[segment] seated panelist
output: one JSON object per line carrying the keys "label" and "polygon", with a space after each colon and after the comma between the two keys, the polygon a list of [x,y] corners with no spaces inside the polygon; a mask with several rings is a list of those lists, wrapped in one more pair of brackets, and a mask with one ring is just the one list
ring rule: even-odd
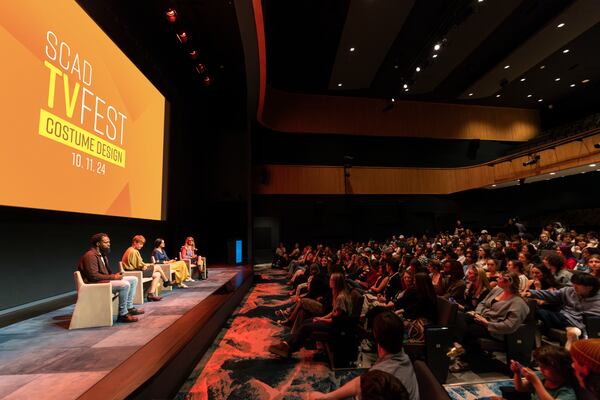
{"label": "seated panelist", "polygon": [[163,299],[155,294],[162,276],[164,286],[167,287],[171,285],[170,281],[166,276],[160,267],[153,264],[145,263],[139,251],[145,245],[145,238],[141,235],[135,235],[132,241],[132,245],[124,252],[122,259],[123,268],[126,270],[133,271],[138,270],[143,272],[143,276],[152,278],[151,286],[147,298],[148,301],[159,301]]}
{"label": "seated panelist", "polygon": [[189,278],[189,272],[186,263],[183,261],[178,261],[175,259],[170,259],[167,255],[164,249],[165,247],[165,241],[161,238],[157,238],[154,243],[154,248],[152,253],[153,261],[159,264],[170,264],[170,268],[175,272],[175,283],[181,288],[186,288],[189,287],[182,282]]}
{"label": "seated panelist", "polygon": [[133,299],[137,289],[137,285],[138,281],[135,277],[125,276],[120,272],[116,273],[112,273],[109,265],[108,256],[110,249],[110,240],[107,234],[103,233],[97,233],[92,236],[90,240],[91,247],[80,259],[77,269],[81,274],[84,282],[92,284],[109,282],[113,293],[118,293],[119,307],[119,313],[117,321],[127,323],[139,321],[135,315],[144,314],[144,310],[134,308],[133,303]]}
{"label": "seated panelist", "polygon": [[[190,260],[191,264],[197,265],[201,277],[206,267],[206,259],[197,253],[198,249],[196,248],[195,241],[193,237],[186,237],[185,244],[181,247],[180,254],[180,260]],[[193,281],[191,277],[187,280]],[[190,276],[191,276],[191,269],[190,271]]]}

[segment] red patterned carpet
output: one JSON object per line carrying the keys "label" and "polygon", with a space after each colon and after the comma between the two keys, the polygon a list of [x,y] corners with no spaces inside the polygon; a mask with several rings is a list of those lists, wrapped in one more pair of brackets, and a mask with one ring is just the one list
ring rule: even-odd
{"label": "red patterned carpet", "polygon": [[226,399],[299,399],[306,398],[306,393],[312,390],[330,391],[360,373],[360,371],[332,372],[324,361],[312,359],[318,351],[312,350],[302,350],[289,360],[282,360],[269,353],[267,349],[272,342],[285,336],[288,329],[276,324],[275,310],[280,309],[288,300],[285,272],[266,269],[261,271],[257,269],[256,284],[246,298],[227,323],[224,333],[195,369],[181,389],[176,398],[181,399],[215,400]]}

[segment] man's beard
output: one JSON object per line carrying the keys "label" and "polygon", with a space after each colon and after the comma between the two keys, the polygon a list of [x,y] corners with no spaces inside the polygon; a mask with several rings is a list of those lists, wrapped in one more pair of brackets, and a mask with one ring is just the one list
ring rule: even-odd
{"label": "man's beard", "polygon": [[100,249],[100,253],[106,256],[107,255],[110,253],[110,248],[106,249]]}

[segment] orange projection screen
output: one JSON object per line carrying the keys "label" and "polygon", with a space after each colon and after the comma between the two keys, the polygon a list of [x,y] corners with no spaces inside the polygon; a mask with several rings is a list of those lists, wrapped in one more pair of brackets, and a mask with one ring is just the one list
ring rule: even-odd
{"label": "orange projection screen", "polygon": [[14,2],[0,1],[0,76],[1,120],[0,168],[2,175],[1,205],[150,219],[163,219],[163,150],[165,130],[165,98],[79,6],[72,0],[41,1],[37,0],[21,0]]}

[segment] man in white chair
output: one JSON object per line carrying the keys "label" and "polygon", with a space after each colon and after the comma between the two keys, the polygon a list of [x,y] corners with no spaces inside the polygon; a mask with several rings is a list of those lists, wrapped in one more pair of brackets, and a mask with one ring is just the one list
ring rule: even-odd
{"label": "man in white chair", "polygon": [[138,321],[137,315],[144,314],[144,310],[134,308],[133,304],[133,300],[137,287],[137,281],[136,277],[124,276],[121,272],[113,274],[109,266],[108,255],[110,251],[110,240],[107,234],[103,233],[97,233],[91,237],[90,241],[91,247],[81,258],[79,262],[78,268],[85,283],[103,283],[110,282],[112,291],[119,294],[119,315],[116,322],[122,322],[129,323]]}

